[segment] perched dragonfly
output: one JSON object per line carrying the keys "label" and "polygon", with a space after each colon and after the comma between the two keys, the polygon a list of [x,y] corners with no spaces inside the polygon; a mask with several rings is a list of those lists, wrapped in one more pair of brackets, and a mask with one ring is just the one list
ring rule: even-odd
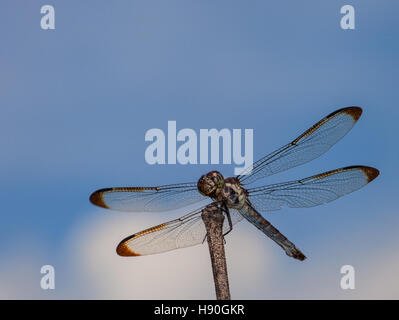
{"label": "perched dragonfly", "polygon": [[[259,213],[276,210],[286,207],[296,208],[317,206],[334,200],[344,195],[360,189],[379,175],[379,170],[366,166],[350,166],[326,172],[298,180],[252,188],[246,186],[257,180],[303,164],[317,158],[328,150],[352,128],[362,114],[361,107],[347,107],[336,111],[325,117],[288,144],[262,158],[246,169],[243,174],[234,177],[224,178],[218,171],[212,171],[202,176],[197,182],[167,185],[155,187],[121,187],[101,189],[90,195],[90,201],[95,205],[109,209],[134,212],[148,212],[165,211],[179,208],[205,200],[212,201],[211,206],[217,206],[228,219],[224,219],[223,230],[224,234],[230,232],[234,224],[245,218],[285,250],[287,255],[299,260],[305,260],[305,256],[300,250]],[[202,243],[206,237],[206,229],[201,217],[201,212],[205,206],[182,217],[139,232],[122,240],[117,247],[117,253],[121,256],[138,256],[158,253]]]}

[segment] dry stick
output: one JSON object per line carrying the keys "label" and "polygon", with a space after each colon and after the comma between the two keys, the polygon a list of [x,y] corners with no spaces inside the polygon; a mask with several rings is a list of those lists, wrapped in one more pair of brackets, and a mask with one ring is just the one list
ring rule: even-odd
{"label": "dry stick", "polygon": [[207,240],[209,248],[212,266],[217,300],[231,300],[227,272],[227,267],[224,247],[223,228],[223,223],[225,218],[222,212],[222,210],[215,205],[210,205],[202,210],[202,218],[207,230]]}

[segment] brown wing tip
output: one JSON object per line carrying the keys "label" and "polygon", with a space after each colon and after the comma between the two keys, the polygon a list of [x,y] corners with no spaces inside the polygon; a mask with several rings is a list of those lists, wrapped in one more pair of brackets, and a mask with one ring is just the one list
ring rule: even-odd
{"label": "brown wing tip", "polygon": [[91,194],[90,198],[90,202],[95,205],[101,207],[109,209],[109,208],[105,203],[103,199],[103,195],[105,191],[109,190],[111,189],[100,189],[102,190],[98,190]]}
{"label": "brown wing tip", "polygon": [[116,251],[119,256],[126,256],[124,257],[131,256],[139,256],[141,255],[131,250],[127,245],[127,241],[123,240],[122,243],[121,241],[117,247]]}
{"label": "brown wing tip", "polygon": [[365,166],[361,168],[363,172],[364,172],[367,177],[368,181],[368,183],[374,180],[379,174],[380,173],[378,169],[371,167],[367,167]]}
{"label": "brown wing tip", "polygon": [[354,120],[355,121],[357,121],[360,117],[362,113],[362,108],[357,106],[353,106],[349,107],[342,109],[343,112],[351,116]]}

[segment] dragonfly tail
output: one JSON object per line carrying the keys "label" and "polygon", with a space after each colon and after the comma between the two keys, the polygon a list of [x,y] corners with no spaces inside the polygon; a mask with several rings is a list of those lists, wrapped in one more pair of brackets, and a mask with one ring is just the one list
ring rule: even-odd
{"label": "dragonfly tail", "polygon": [[249,203],[244,210],[240,210],[241,214],[250,222],[274,241],[285,251],[287,255],[298,260],[302,261],[306,259],[306,256],[290,241],[278,230],[268,221],[261,216]]}
{"label": "dragonfly tail", "polygon": [[287,255],[298,260],[302,261],[306,259],[306,256],[287,239],[288,243],[289,241],[291,245],[289,247],[284,244],[285,245],[278,243],[278,244],[283,247]]}

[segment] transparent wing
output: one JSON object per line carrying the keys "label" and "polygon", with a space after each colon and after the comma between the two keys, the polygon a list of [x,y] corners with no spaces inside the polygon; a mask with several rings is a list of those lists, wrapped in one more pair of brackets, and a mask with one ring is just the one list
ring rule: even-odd
{"label": "transparent wing", "polygon": [[290,207],[294,208],[305,207],[311,207],[332,201],[346,194],[350,193],[359,189],[377,177],[379,173],[378,169],[364,166],[353,166],[334,170],[299,180],[271,185],[248,190],[250,202],[255,209],[259,211],[269,211],[278,210],[284,207]]}
{"label": "transparent wing", "polygon": [[288,169],[308,162],[318,157],[327,151],[347,133],[354,125],[359,118],[362,112],[361,107],[347,107],[336,111],[327,116],[307,130],[297,138],[288,144],[266,156],[262,158],[246,169],[243,174],[238,176],[242,184],[249,184],[259,179]]}
{"label": "transparent wing", "polygon": [[[182,248],[199,244],[205,240],[206,232],[205,226],[201,216],[202,211],[204,207],[182,217],[145,230],[128,237],[121,241],[117,248],[117,253],[121,256],[137,256],[146,255],[164,252],[179,248]],[[238,211],[229,209],[233,225],[244,219]],[[223,228],[224,233],[230,229],[227,217],[225,218]]]}
{"label": "transparent wing", "polygon": [[101,207],[121,211],[140,212],[155,211],[155,212],[171,210],[179,208],[204,200],[210,199],[201,195],[197,189],[197,183],[184,183],[182,184],[177,184],[154,187],[124,187],[100,189],[94,192],[90,197],[90,201],[94,204]]}

